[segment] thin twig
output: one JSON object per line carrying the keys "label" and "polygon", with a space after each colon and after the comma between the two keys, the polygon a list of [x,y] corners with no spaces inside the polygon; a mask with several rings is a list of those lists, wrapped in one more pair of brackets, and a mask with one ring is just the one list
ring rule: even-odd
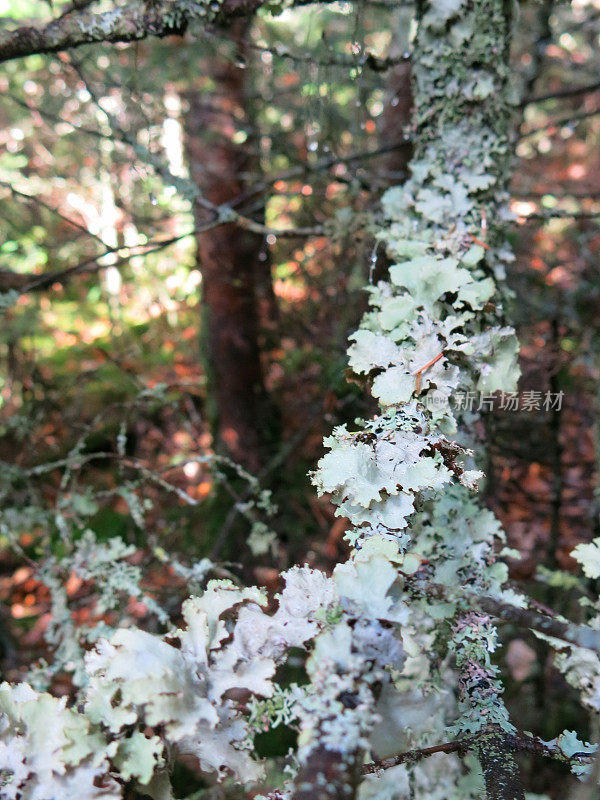
{"label": "thin twig", "polygon": [[50,205],[35,195],[31,195],[18,189],[7,181],[0,180],[0,185],[8,189],[13,196],[32,202],[54,214],[67,223],[100,242],[105,248],[109,245],[97,234],[90,231],[87,227],[65,215],[55,207]]}
{"label": "thin twig", "polygon": [[462,739],[425,748],[414,749],[385,759],[366,764],[362,768],[362,774],[371,774],[379,772],[404,763],[410,762],[414,763],[438,753],[457,753],[462,754],[469,750],[473,743],[474,737],[466,739]]}
{"label": "thin twig", "polygon": [[531,97],[523,101],[520,105],[521,109],[528,105],[545,102],[549,100],[575,97],[580,95],[594,92],[600,90],[600,82],[593,83],[574,87],[569,87],[559,90]]}
{"label": "thin twig", "polygon": [[552,120],[545,124],[521,134],[517,137],[517,141],[519,142],[527,138],[537,135],[538,133],[542,133],[550,128],[559,128],[565,126],[591,118],[600,114],[600,109],[595,109],[590,111],[586,111],[564,117],[558,120]]}
{"label": "thin twig", "polygon": [[[456,753],[460,756],[464,756],[466,752],[476,747],[481,737],[490,732],[484,727],[478,735],[463,738],[428,747],[410,750],[385,759],[374,761],[363,766],[362,774],[373,774],[404,763],[415,763],[438,753]],[[547,742],[532,734],[520,732],[506,735],[506,744],[511,752],[528,752],[565,763],[570,760],[577,764],[581,764],[581,759],[587,756],[587,753],[575,753],[569,760],[554,742]]]}

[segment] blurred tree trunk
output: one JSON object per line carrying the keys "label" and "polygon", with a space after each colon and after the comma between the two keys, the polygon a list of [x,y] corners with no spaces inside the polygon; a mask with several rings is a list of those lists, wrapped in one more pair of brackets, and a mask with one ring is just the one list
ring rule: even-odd
{"label": "blurred tree trunk", "polygon": [[[379,132],[379,142],[381,147],[394,147],[390,151],[380,157],[375,164],[378,178],[383,187],[401,185],[407,179],[409,163],[412,156],[412,146],[410,141],[402,142],[404,129],[411,124],[413,109],[412,74],[411,61],[405,60],[390,71],[387,80],[384,111]],[[377,257],[372,277],[374,283],[385,279],[392,262],[382,247],[377,253]]]}
{"label": "blurred tree trunk", "polygon": [[[265,388],[259,341],[259,303],[266,293],[272,295],[270,269],[263,236],[242,229],[234,224],[223,224],[197,236],[198,265],[203,277],[202,328],[208,383],[208,406],[218,451],[224,452],[252,472],[257,472],[263,463],[277,427],[275,408]],[[256,160],[255,141],[249,130],[250,121],[246,110],[244,52],[248,23],[240,19],[230,27],[237,50],[234,58],[228,58],[217,51],[206,59],[201,74],[210,78],[208,90],[193,89],[186,93],[188,108],[184,121],[187,154],[191,176],[203,197],[215,205],[232,202],[244,191],[247,174]],[[197,202],[194,210],[197,227],[205,224],[212,218],[210,213]],[[249,134],[243,145],[234,141],[234,135],[243,130]],[[271,313],[275,315],[275,303],[270,302]]]}
{"label": "blurred tree trunk", "polygon": [[[381,146],[391,146],[401,141],[404,128],[411,123],[413,108],[413,97],[411,81],[411,62],[407,60],[399,64],[389,73],[386,90],[386,99],[380,135]],[[412,153],[411,143],[407,140],[406,144],[397,147],[386,155],[381,166],[382,173],[389,181],[390,185],[400,185],[408,176],[408,166]]]}

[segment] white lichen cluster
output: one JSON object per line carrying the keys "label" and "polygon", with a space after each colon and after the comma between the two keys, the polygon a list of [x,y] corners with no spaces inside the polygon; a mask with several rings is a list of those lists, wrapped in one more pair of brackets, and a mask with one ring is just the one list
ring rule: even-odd
{"label": "white lichen cluster", "polygon": [[[600,714],[600,656],[598,652],[585,648],[567,644],[547,636],[540,636],[552,644],[556,652],[554,664],[564,675],[568,683],[576,689],[583,705],[595,715]],[[589,543],[579,545],[570,553],[574,559],[579,562],[586,577],[596,579],[600,576],[600,536]],[[587,624],[596,631],[600,630],[600,597],[591,598],[586,594],[579,600],[580,604],[589,617]]]}
{"label": "white lichen cluster", "polygon": [[183,616],[186,626],[163,638],[136,630],[120,630],[108,641],[101,643],[85,662],[90,681],[86,694],[85,710],[90,719],[114,736],[120,736],[133,725],[159,726],[163,732],[162,758],[167,757],[163,747],[172,746],[178,753],[195,755],[204,771],[233,775],[244,782],[257,780],[261,775],[260,765],[252,759],[247,749],[248,725],[236,702],[228,698],[231,691],[267,697],[273,693],[272,679],[278,662],[290,647],[299,647],[319,630],[320,623],[313,618],[317,610],[326,609],[333,598],[333,584],[322,574],[299,568],[285,573],[286,586],[279,599],[279,608],[273,616],[263,611],[266,599],[259,590],[252,588],[241,590],[226,582],[211,582],[202,596],[191,598],[184,603]]}
{"label": "white lichen cluster", "polygon": [[374,718],[371,683],[387,678],[389,666],[401,667],[405,657],[397,629],[407,618],[407,608],[392,593],[398,575],[390,561],[390,543],[373,541],[352,564],[339,565],[332,578],[308,568],[292,568],[282,575],[285,581],[275,613],[265,611],[266,597],[256,588],[239,589],[227,581],[211,581],[202,596],[190,598],[182,607],[185,626],[164,637],[125,627],[99,643],[84,660],[88,683],[81,697],[81,711],[66,708],[66,702],[33,690],[28,684],[2,685],[2,735],[0,753],[1,797],[48,800],[91,785],[89,797],[120,798],[123,782],[133,779],[151,797],[164,798],[168,795],[168,767],[175,754],[196,756],[202,770],[222,776],[231,775],[244,784],[262,778],[262,765],[251,757],[251,728],[239,697],[269,698],[276,692],[275,669],[291,648],[302,647],[309,640],[316,642],[307,668],[319,692],[298,692],[292,711],[309,743],[315,718],[325,740],[338,741],[340,736],[352,736],[348,748],[362,744]]}
{"label": "white lichen cluster", "polygon": [[109,775],[108,756],[116,757],[119,745],[116,741],[108,745],[100,731],[94,728],[88,718],[74,709],[66,707],[66,698],[58,699],[46,694],[38,694],[27,684],[11,685],[4,683],[0,688],[0,796],[6,800],[18,800],[25,797],[35,800],[78,800],[83,797],[91,799],[116,800],[122,796],[119,785]]}
{"label": "white lichen cluster", "polygon": [[[61,559],[48,555],[39,571],[38,576],[50,592],[51,612],[44,638],[53,651],[52,664],[42,663],[31,668],[28,680],[38,689],[47,688],[54,675],[64,670],[73,674],[74,685],[83,686],[89,681],[84,666],[85,647],[99,639],[109,637],[115,629],[105,621],[107,613],[120,609],[131,599],[141,601],[149,612],[164,624],[169,617],[158,602],[142,590],[143,571],[140,566],[131,563],[128,559],[137,550],[134,546],[128,545],[119,537],[113,537],[105,542],[98,541],[92,530],[86,530]],[[66,588],[70,576],[94,586],[95,600],[91,622],[76,624]],[[134,621],[125,613],[120,613],[121,625]]]}

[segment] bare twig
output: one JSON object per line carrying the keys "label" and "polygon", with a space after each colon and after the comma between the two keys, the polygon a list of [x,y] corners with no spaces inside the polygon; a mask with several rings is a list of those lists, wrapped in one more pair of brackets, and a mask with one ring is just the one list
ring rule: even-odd
{"label": "bare twig", "polygon": [[404,763],[414,763],[438,753],[456,753],[463,754],[471,748],[473,742],[473,738],[465,738],[429,747],[415,749],[381,760],[366,764],[362,768],[362,774],[370,774],[379,772]]}
{"label": "bare twig", "polygon": [[[109,247],[102,253],[86,259],[61,271],[29,276],[23,274],[0,270],[0,289],[12,288],[23,294],[34,291],[40,291],[56,284],[63,285],[75,275],[90,275],[101,271],[109,267],[121,267],[135,257],[146,256],[160,251],[186,238],[212,229],[228,221],[224,219],[217,219],[173,237],[163,240],[155,240],[129,248],[121,246]],[[324,232],[322,226],[284,229],[273,228],[257,223],[248,229],[267,235],[287,238],[319,236]],[[109,264],[102,264],[101,259],[127,249],[130,251]],[[242,217],[234,220],[241,227],[245,227],[246,219]],[[10,284],[9,277],[14,277],[14,282]]]}
{"label": "bare twig", "polygon": [[549,100],[556,99],[570,98],[594,92],[600,90],[600,82],[595,82],[589,84],[571,87],[531,97],[524,100],[521,104],[522,108],[528,105],[545,102]]}
{"label": "bare twig", "polygon": [[56,208],[35,195],[31,195],[18,189],[14,186],[6,181],[0,180],[0,185],[9,190],[13,196],[33,203],[47,210],[57,216],[68,224],[76,228],[82,232],[97,240],[102,246],[107,247],[106,242],[98,235],[90,231],[87,227],[65,215]]}
{"label": "bare twig", "polygon": [[521,134],[517,137],[517,141],[521,141],[527,138],[537,135],[538,133],[542,133],[550,128],[558,128],[588,119],[598,115],[600,115],[600,109],[596,109],[589,111],[585,111],[567,116],[557,120],[552,120],[545,124]]}
{"label": "bare twig", "polygon": [[[415,763],[438,753],[456,753],[462,757],[468,751],[475,748],[481,736],[488,733],[488,729],[483,729],[479,735],[462,738],[429,747],[413,749],[388,758],[371,762],[362,767],[362,774],[372,774],[405,763]],[[518,732],[507,735],[506,740],[507,747],[514,752],[529,752],[539,756],[565,762],[569,760],[554,742],[547,742],[529,733]],[[588,754],[576,754],[570,759],[577,764],[581,764],[581,757]]]}
{"label": "bare twig", "polygon": [[530,213],[524,216],[527,221],[532,220],[567,219],[597,219],[600,215],[600,211],[576,211],[572,212],[558,209],[560,210],[544,210]]}

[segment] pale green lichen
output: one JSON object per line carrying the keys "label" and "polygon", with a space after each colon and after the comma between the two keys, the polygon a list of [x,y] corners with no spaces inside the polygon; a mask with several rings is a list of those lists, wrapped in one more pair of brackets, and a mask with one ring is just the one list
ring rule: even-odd
{"label": "pale green lichen", "polygon": [[[505,5],[499,0],[449,1],[425,4],[414,49],[416,148],[408,182],[385,193],[382,202],[385,223],[378,236],[396,262],[390,269],[390,280],[369,288],[371,307],[349,349],[350,368],[372,380],[372,391],[385,409],[384,424],[365,424],[353,434],[341,428],[325,442],[332,450],[321,461],[314,479],[320,491],[329,491],[356,528],[350,538],[360,547],[375,531],[397,541],[399,552],[414,551],[417,563],[427,563],[422,599],[406,611],[405,625],[421,614],[412,642],[414,658],[427,659],[428,631],[458,611],[461,586],[498,594],[508,574],[505,565],[495,563],[494,544],[504,536],[494,516],[479,507],[458,484],[463,473],[461,449],[448,440],[461,418],[447,405],[432,409],[427,396],[450,397],[455,390],[514,391],[519,377],[515,331],[499,323],[502,314],[504,262],[506,254],[497,246],[510,156],[508,133],[511,105],[505,43],[509,33]],[[502,689],[490,659],[497,635],[489,619],[466,615],[456,619],[450,648],[460,672],[458,717],[445,733],[470,733],[491,727],[506,733],[513,730],[501,698]],[[448,588],[448,596],[437,601],[427,596],[427,581]],[[399,679],[408,700],[411,682],[410,673]],[[468,468],[462,480],[470,487],[478,478]],[[406,475],[415,467],[419,476],[415,481]],[[382,508],[393,502],[395,506],[388,514]]]}

